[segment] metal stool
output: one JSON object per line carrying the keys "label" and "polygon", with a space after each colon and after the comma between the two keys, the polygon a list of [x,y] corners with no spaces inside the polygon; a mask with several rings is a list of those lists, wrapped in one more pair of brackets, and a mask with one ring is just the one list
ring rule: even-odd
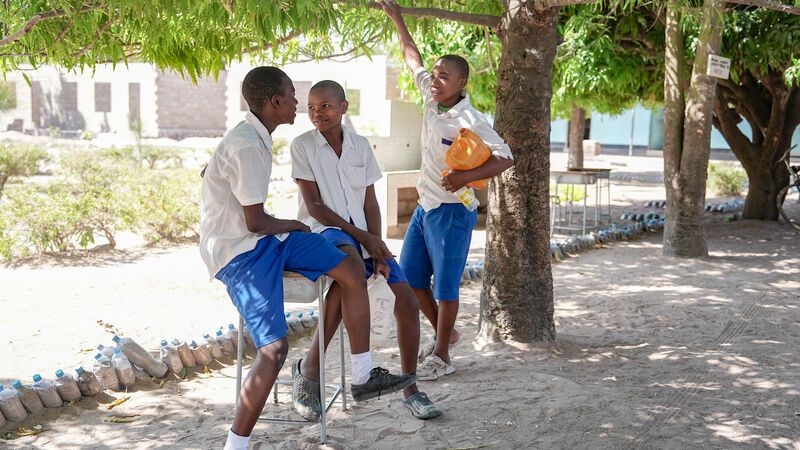
{"label": "metal stool", "polygon": [[[347,410],[346,395],[343,389],[345,382],[344,338],[341,323],[339,327],[339,342],[341,385],[325,384],[325,371],[324,324],[325,318],[324,297],[327,280],[327,276],[321,276],[316,282],[312,282],[303,276],[293,272],[283,272],[285,303],[309,303],[319,301],[319,319],[320,371],[319,375],[321,404],[326,405],[322,410],[320,416],[320,443],[325,444],[327,437],[326,423],[327,413],[340,394],[343,410]],[[238,407],[242,382],[242,371],[244,347],[244,321],[240,314],[237,352],[236,393],[236,403]],[[308,423],[302,419],[287,419],[266,417],[262,417],[257,420],[270,423],[287,424]],[[292,381],[277,379],[273,388],[273,403],[278,404],[278,385],[292,385]],[[333,389],[334,393],[327,405],[325,392],[326,388]]]}

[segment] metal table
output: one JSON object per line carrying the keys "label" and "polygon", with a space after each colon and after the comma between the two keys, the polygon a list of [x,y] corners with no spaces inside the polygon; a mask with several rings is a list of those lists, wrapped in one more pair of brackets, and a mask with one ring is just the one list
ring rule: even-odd
{"label": "metal table", "polygon": [[[555,230],[580,231],[583,236],[589,230],[596,230],[600,225],[602,219],[606,219],[611,224],[610,195],[610,169],[583,168],[585,169],[572,169],[564,171],[551,171],[551,175],[555,180],[555,187],[554,192],[551,196],[551,237]],[[589,220],[586,210],[588,202],[588,190],[593,184],[595,192],[594,199],[595,203],[593,220]],[[583,204],[578,207],[570,199],[574,197],[576,186],[583,186]],[[561,184],[566,185],[564,189],[567,198],[563,203],[559,198],[559,189]],[[601,212],[603,208],[603,189],[607,190],[605,212]],[[599,180],[605,180],[604,184]]]}

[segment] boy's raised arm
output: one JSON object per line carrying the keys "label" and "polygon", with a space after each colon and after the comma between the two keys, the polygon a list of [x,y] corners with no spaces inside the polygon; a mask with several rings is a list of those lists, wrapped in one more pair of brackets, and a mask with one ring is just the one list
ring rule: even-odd
{"label": "boy's raised arm", "polygon": [[401,8],[395,0],[383,0],[380,2],[384,11],[392,20],[397,30],[400,41],[401,48],[405,62],[413,72],[419,68],[423,66],[423,62],[420,54],[410,34],[402,16]]}

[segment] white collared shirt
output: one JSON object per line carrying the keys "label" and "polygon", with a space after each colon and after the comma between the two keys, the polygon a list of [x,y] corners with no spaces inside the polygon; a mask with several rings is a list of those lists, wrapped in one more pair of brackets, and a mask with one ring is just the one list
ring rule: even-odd
{"label": "white collared shirt", "polygon": [[[270,134],[257,117],[248,111],[244,120],[227,132],[211,157],[202,180],[202,194],[200,220],[200,253],[212,278],[235,257],[255,248],[257,241],[265,236],[248,231],[244,213],[243,206],[262,204],[267,200],[272,161],[271,148],[273,143]],[[281,240],[285,239],[286,234],[275,236]]]}
{"label": "white collared shirt", "polygon": [[465,93],[463,99],[446,112],[438,112],[439,103],[433,99],[431,91],[431,74],[424,68],[420,67],[414,71],[414,81],[424,100],[421,142],[422,154],[421,175],[417,185],[420,204],[426,212],[434,209],[444,203],[460,203],[458,197],[441,186],[442,172],[447,168],[445,164],[445,154],[453,140],[457,137],[461,128],[468,128],[477,134],[491,150],[493,155],[513,160],[510,148],[497,133],[484,115],[474,109]]}
{"label": "white collared shirt", "polygon": [[[344,125],[341,157],[338,157],[321,132],[316,129],[307,132],[294,139],[291,144],[292,178],[316,182],[323,203],[346,221],[351,222],[360,229],[367,230],[367,225],[364,209],[366,188],[380,179],[382,175],[369,142],[366,138],[355,133]],[[299,206],[298,219],[310,227],[312,232],[319,233],[329,228],[337,228],[323,225],[309,214],[308,209],[301,195],[299,195]],[[364,258],[368,257],[367,251],[361,251]]]}

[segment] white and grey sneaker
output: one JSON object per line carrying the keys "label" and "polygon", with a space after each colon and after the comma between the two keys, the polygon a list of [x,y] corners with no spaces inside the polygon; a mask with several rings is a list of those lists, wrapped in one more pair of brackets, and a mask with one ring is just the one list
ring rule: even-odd
{"label": "white and grey sneaker", "polygon": [[449,375],[455,372],[455,368],[452,364],[448,364],[435,354],[430,354],[417,368],[417,379],[421,381],[432,381],[444,376]]}
{"label": "white and grey sneaker", "polygon": [[420,346],[418,357],[418,363],[422,363],[426,358],[432,354],[435,348],[436,341],[435,336],[430,338],[426,343]]}

